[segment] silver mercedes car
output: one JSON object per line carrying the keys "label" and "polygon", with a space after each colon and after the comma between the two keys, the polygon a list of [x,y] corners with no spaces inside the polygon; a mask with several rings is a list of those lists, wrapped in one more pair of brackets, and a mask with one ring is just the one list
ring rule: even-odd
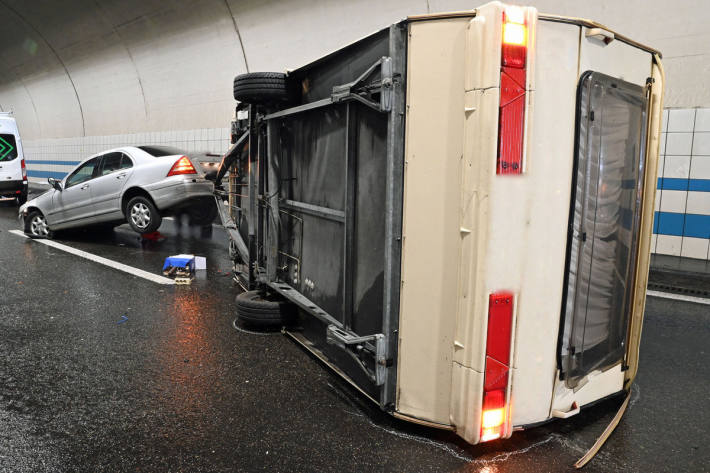
{"label": "silver mercedes car", "polygon": [[25,233],[32,237],[51,238],[54,231],[76,227],[93,225],[116,226],[127,221],[134,231],[142,234],[157,231],[163,216],[180,211],[192,212],[196,217],[206,221],[216,216],[213,194],[213,184],[205,178],[205,171],[196,152],[191,155],[179,149],[166,146],[138,146],[112,149],[93,156],[82,162],[62,180],[48,178],[51,189],[21,206],[19,212]]}

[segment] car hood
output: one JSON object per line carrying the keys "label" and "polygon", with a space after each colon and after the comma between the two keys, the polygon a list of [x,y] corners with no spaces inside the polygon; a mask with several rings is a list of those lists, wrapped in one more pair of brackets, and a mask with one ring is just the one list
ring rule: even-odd
{"label": "car hood", "polygon": [[24,204],[19,207],[18,211],[21,218],[24,215],[27,209],[33,207],[38,208],[44,213],[46,213],[48,203],[51,203],[51,196],[54,191],[55,190],[51,189],[46,191],[38,196],[28,201]]}

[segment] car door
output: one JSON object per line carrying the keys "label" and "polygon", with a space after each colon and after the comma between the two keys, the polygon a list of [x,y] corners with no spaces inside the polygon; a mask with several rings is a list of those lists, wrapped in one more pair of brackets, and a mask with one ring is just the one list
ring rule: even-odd
{"label": "car door", "polygon": [[100,157],[96,157],[89,160],[78,167],[64,180],[62,192],[56,192],[53,198],[53,210],[47,214],[48,224],[53,225],[71,226],[84,223],[95,214],[92,204],[91,186],[98,171],[98,166],[100,162]]}
{"label": "car door", "polygon": [[132,158],[125,153],[119,152],[112,152],[103,155],[96,178],[92,180],[91,191],[96,220],[110,220],[122,217],[120,201],[122,191],[125,185],[133,171],[134,164]]}

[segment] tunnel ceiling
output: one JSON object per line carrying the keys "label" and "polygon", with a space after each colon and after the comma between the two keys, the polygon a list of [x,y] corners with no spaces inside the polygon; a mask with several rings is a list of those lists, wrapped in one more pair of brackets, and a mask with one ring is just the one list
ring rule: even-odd
{"label": "tunnel ceiling", "polygon": [[[167,2],[163,0],[0,0],[0,86],[0,107],[5,110],[13,109],[25,139],[72,137],[227,126],[234,108],[230,85],[235,74],[247,71],[282,70],[296,67],[410,14],[473,8],[484,1],[440,0],[345,1],[321,0],[186,0]],[[697,106],[710,101],[708,87],[689,69],[707,71],[708,34],[702,17],[684,27],[704,41],[693,42],[693,49],[667,37],[666,22],[649,10],[615,2],[567,2],[560,0],[531,0],[543,11],[594,18],[663,50],[664,43],[678,58],[667,62],[669,82],[679,84],[679,97]],[[691,19],[694,9],[687,7],[678,9],[680,17]]]}
{"label": "tunnel ceiling", "polygon": [[202,0],[167,2],[160,0],[90,0],[44,1],[0,0],[0,67],[6,72],[0,75],[0,108],[14,111],[25,139],[69,137],[226,126],[233,112],[234,101],[231,95],[231,82],[235,74],[251,70],[284,70],[298,65],[380,27],[412,10],[399,4],[390,10],[379,7],[380,16],[364,22],[342,22],[327,35],[327,40],[304,27],[310,23],[329,26],[333,17],[347,18],[358,13],[342,3],[306,0],[285,2],[274,1]]}

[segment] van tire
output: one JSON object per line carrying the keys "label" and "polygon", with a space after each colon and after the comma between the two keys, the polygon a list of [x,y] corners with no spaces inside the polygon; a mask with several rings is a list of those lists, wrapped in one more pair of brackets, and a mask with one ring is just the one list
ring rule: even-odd
{"label": "van tire", "polygon": [[[150,199],[143,196],[137,196],[130,199],[125,210],[125,218],[133,230],[140,234],[151,233],[156,231],[160,226],[162,222],[162,217],[157,208]],[[143,225],[141,223],[145,221],[142,217],[148,218],[147,224]]]}
{"label": "van tire", "polygon": [[266,299],[261,291],[254,290],[241,293],[236,298],[236,302],[237,316],[240,321],[248,325],[256,327],[272,327],[286,325],[295,319],[296,313],[295,307],[288,301],[281,299]]}
{"label": "van tire", "polygon": [[289,89],[289,84],[286,74],[273,72],[256,72],[237,75],[234,80],[233,87],[233,93],[235,100],[250,104],[269,104],[289,101],[292,96]]}
{"label": "van tire", "polygon": [[16,198],[17,200],[18,205],[24,205],[27,201],[28,196],[27,193],[22,193]]}

